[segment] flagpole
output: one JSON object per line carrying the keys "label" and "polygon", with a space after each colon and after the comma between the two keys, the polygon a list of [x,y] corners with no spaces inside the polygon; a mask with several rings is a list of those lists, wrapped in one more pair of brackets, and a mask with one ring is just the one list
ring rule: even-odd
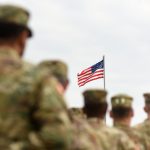
{"label": "flagpole", "polygon": [[[105,54],[103,57],[103,62],[104,74],[104,91],[105,89]],[[106,114],[105,117],[105,125],[106,123],[107,118],[106,120]]]}
{"label": "flagpole", "polygon": [[103,56],[103,60],[104,68],[104,91],[105,89],[105,56]]}

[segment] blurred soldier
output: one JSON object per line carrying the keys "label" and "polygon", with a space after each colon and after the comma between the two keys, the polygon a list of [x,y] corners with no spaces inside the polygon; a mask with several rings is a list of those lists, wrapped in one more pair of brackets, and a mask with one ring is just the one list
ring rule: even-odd
{"label": "blurred soldier", "polygon": [[[72,140],[72,145],[69,150],[102,150],[99,142],[97,139],[96,132],[83,120],[81,116],[76,116],[78,113],[78,115],[82,113],[82,109],[79,109],[75,108],[69,111],[68,109],[69,117],[71,114],[72,126],[71,130],[73,135]],[[42,72],[45,70],[49,71],[49,74],[55,76],[59,82],[61,86],[60,85],[59,91],[64,94],[64,92],[65,92],[69,82],[67,75],[68,70],[67,66],[64,62],[57,60],[46,60],[39,63],[37,68]],[[55,125],[54,123],[54,128],[53,130],[57,129],[59,131],[56,127],[55,129]],[[56,115],[58,110],[56,108]],[[60,135],[58,131],[58,136],[60,136]]]}
{"label": "blurred soldier", "polygon": [[145,93],[143,94],[145,102],[144,110],[147,114],[147,118],[144,122],[139,124],[134,127],[143,134],[146,135],[150,142],[150,93]]}
{"label": "blurred soldier", "polygon": [[57,79],[60,84],[59,89],[60,93],[64,94],[67,88],[69,83],[68,74],[68,70],[67,63],[66,65],[63,61],[57,60],[46,60],[42,61],[42,62],[38,64],[38,67],[42,73],[44,69],[45,70],[47,70],[48,71],[50,75],[52,75]]}
{"label": "blurred soldier", "polygon": [[75,138],[73,145],[74,149],[81,150],[83,149],[88,150],[104,150],[98,139],[98,135],[97,134],[93,128],[91,128],[87,122],[84,114],[82,108],[72,107],[74,108],[70,108],[69,110],[73,119],[74,128],[74,132]]}
{"label": "blurred soldier", "polygon": [[84,98],[84,109],[83,107],[84,112],[87,116],[87,120],[89,124],[93,127],[99,136],[99,139],[103,147],[103,149],[108,150],[130,150],[135,149],[135,144],[129,140],[128,136],[121,131],[120,131],[116,129],[107,127],[105,124],[105,119],[107,108],[107,104],[106,97],[107,93],[105,90],[95,89],[90,89],[83,92]]}
{"label": "blurred soldier", "polygon": [[40,72],[37,68],[30,64],[23,61],[21,57],[23,54],[25,45],[26,45],[27,38],[32,36],[32,33],[28,26],[29,14],[25,9],[16,6],[8,5],[0,5],[0,150],[51,150],[49,149],[57,150],[70,150],[69,147],[71,142],[70,139],[70,121],[67,113],[66,112],[66,106],[64,102],[63,96],[58,82],[55,77],[48,75],[47,71]]}
{"label": "blurred soldier", "polygon": [[74,119],[77,118],[81,118],[82,119],[83,117],[83,120],[85,116],[83,112],[82,108],[74,107],[70,108],[69,107],[69,111],[71,115]]}
{"label": "blurred soldier", "polygon": [[120,95],[116,95],[111,98],[112,109],[110,113],[110,115],[113,119],[114,123],[113,121],[115,127],[125,132],[129,137],[140,149],[141,150],[148,150],[148,145],[147,141],[138,131],[134,130],[131,126],[131,121],[134,114],[132,106],[133,98],[127,95],[123,94],[118,94]]}

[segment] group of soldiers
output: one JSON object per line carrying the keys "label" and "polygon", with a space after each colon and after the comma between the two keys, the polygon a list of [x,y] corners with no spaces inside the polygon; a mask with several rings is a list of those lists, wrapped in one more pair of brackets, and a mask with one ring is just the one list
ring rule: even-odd
{"label": "group of soldiers", "polygon": [[113,122],[113,126],[111,127],[106,125],[106,121],[105,121],[108,104],[107,101],[107,96],[106,98],[107,93],[105,90],[99,89],[88,89],[90,90],[85,90],[83,93],[84,100],[84,104],[83,108],[70,108],[70,111],[76,123],[76,120],[82,120],[81,122],[84,120],[86,124],[87,124],[95,130],[97,137],[99,140],[101,149],[112,150],[127,150],[131,149],[142,150],[150,150],[150,134],[149,130],[150,126],[150,117],[149,119],[150,111],[150,93],[145,93],[144,95],[145,105],[144,109],[147,114],[147,118],[144,122],[134,126],[131,126],[132,117],[134,116],[134,112],[132,104],[134,99],[130,96],[125,94],[118,94],[111,97],[111,104],[110,117],[112,118]]}
{"label": "group of soldiers", "polygon": [[32,37],[32,32],[28,25],[30,15],[28,11],[22,7],[10,5],[0,5],[0,150],[150,150],[150,93],[144,93],[145,105],[144,109],[148,116],[147,120],[140,124],[134,127],[131,127],[131,120],[134,114],[132,106],[133,98],[124,94],[116,95],[111,98],[111,110],[110,115],[112,118],[114,127],[108,127],[105,122],[106,114],[108,105],[107,100],[107,91],[100,89],[91,89],[83,91],[84,103],[83,108],[68,108],[65,102],[64,95],[69,83],[68,76],[68,69],[66,64],[59,60],[45,60],[36,65],[30,64],[22,59],[27,40],[27,39]]}

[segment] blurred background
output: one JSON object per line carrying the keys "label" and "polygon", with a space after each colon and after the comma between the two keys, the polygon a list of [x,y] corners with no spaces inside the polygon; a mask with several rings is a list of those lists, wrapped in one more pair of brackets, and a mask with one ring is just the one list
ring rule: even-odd
{"label": "blurred background", "polygon": [[[148,0],[105,0],[78,0],[74,1],[68,0],[45,0],[41,1],[33,0],[0,0],[1,4],[5,3],[19,5],[25,7],[30,11],[31,15],[30,25],[34,33],[34,37],[28,41],[25,54],[24,59],[36,64],[45,59],[59,59],[66,62],[69,68],[69,74],[70,84],[66,96],[66,100],[68,107],[76,106],[81,108],[83,105],[83,100],[82,93],[85,89],[94,88],[103,88],[103,79],[93,81],[79,88],[77,84],[77,73],[81,72],[84,69],[98,62],[105,54],[106,66],[106,88],[108,92],[108,100],[110,103],[110,97],[114,95],[114,94],[123,93],[133,96],[134,100],[135,117],[134,118],[132,124],[138,123],[144,120],[146,116],[143,110],[144,101],[143,96],[143,92],[150,92],[150,73],[149,69],[150,61],[150,1]],[[108,113],[106,121],[111,126],[111,120]]]}

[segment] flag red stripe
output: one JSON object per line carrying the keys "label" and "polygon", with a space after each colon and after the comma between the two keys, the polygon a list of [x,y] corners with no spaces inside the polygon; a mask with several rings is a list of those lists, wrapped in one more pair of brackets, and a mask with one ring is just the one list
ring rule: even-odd
{"label": "flag red stripe", "polygon": [[91,67],[88,68],[84,70],[79,74],[78,73],[78,77],[80,75],[82,75],[90,71],[91,71]]}
{"label": "flag red stripe", "polygon": [[91,76],[83,77],[79,79],[78,78],[78,82],[82,81],[86,81],[89,77],[90,78],[97,76],[101,76],[105,74],[103,73],[95,73],[92,75],[91,73]]}
{"label": "flag red stripe", "polygon": [[100,76],[96,78],[91,78],[85,82],[78,84],[80,87],[91,81],[101,78],[104,78],[104,76]]}
{"label": "flag red stripe", "polygon": [[[92,75],[92,72],[90,70],[88,73],[84,74],[80,75],[82,76],[78,75],[78,79],[83,78],[83,77]],[[101,73],[105,71],[101,69],[100,69],[98,70],[93,74],[97,73]]]}
{"label": "flag red stripe", "polygon": [[79,85],[81,82],[87,82],[85,81],[91,78],[93,78],[99,76],[103,76],[105,74],[101,73],[98,73],[100,74],[93,74],[92,76],[88,77],[87,77],[84,79],[78,80]]}
{"label": "flag red stripe", "polygon": [[78,85],[81,86],[82,86],[89,82],[100,78],[104,78],[104,60],[103,60],[99,62],[86,69],[85,69],[80,73],[77,74],[78,81]]}
{"label": "flag red stripe", "polygon": [[86,75],[90,75],[92,73],[90,69],[89,71],[85,73],[80,75],[81,74],[78,74],[78,78]]}
{"label": "flag red stripe", "polygon": [[91,77],[93,78],[88,78],[85,80],[81,80],[83,81],[78,82],[78,84],[86,83],[88,80],[93,79],[99,77],[103,77],[104,75],[99,76],[99,75],[95,76]]}

